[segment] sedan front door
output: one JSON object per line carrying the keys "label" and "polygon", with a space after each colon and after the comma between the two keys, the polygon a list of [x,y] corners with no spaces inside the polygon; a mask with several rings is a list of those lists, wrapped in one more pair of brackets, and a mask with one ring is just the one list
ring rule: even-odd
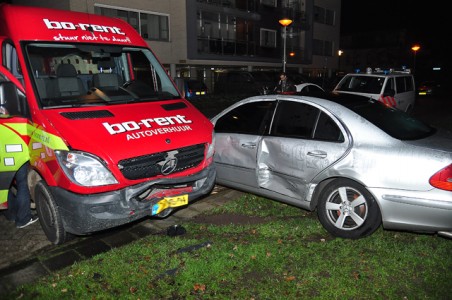
{"label": "sedan front door", "polygon": [[257,154],[262,138],[262,134],[266,128],[268,129],[269,120],[276,102],[274,101],[263,101],[246,103],[233,109],[217,120],[215,126],[215,157],[214,157],[217,173],[217,183],[230,184],[244,188],[257,188],[256,161]]}

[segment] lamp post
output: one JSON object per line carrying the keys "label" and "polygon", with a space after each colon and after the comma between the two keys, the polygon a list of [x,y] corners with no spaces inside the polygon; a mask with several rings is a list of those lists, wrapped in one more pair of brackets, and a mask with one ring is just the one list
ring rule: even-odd
{"label": "lamp post", "polygon": [[338,73],[342,72],[341,71],[341,57],[343,53],[343,52],[342,50],[338,50]]}
{"label": "lamp post", "polygon": [[414,54],[413,63],[413,73],[415,73],[416,65],[416,54],[419,49],[420,51],[420,46],[416,44],[417,45],[415,45],[410,49],[413,50]]}
{"label": "lamp post", "polygon": [[288,26],[293,22],[292,20],[287,18],[282,18],[284,19],[280,19],[279,22],[284,28],[283,39],[283,72],[287,71],[286,70],[286,31],[287,26]]}

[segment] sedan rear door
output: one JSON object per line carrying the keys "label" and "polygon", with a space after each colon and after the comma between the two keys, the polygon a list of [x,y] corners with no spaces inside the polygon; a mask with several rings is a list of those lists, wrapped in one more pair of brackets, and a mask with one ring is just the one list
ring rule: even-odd
{"label": "sedan rear door", "polygon": [[345,154],[350,144],[348,139],[332,116],[325,111],[309,103],[282,100],[278,103],[270,134],[263,137],[257,154],[258,176],[258,183],[259,187],[301,200],[306,199],[310,183],[318,174],[327,169]]}

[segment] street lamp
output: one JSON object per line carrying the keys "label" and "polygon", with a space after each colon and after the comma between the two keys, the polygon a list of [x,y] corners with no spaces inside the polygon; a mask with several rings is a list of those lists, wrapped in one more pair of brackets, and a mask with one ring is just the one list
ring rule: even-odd
{"label": "street lamp", "polygon": [[344,52],[342,50],[338,50],[338,74],[341,70],[341,57]]}
{"label": "street lamp", "polygon": [[421,47],[420,46],[416,44],[417,45],[415,45],[410,49],[413,50],[414,54],[414,58],[412,59],[414,59],[413,66],[413,73],[415,72],[416,64],[416,54],[418,50],[420,50]]}
{"label": "street lamp", "polygon": [[287,26],[289,26],[293,22],[292,20],[287,18],[282,18],[284,19],[280,19],[279,22],[284,28],[283,41],[283,72],[287,71],[286,70],[286,31]]}

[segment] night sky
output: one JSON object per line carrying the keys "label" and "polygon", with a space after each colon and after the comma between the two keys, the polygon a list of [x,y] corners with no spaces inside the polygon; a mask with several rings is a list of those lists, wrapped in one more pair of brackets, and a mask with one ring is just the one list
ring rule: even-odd
{"label": "night sky", "polygon": [[398,0],[342,0],[341,16],[341,34],[347,34],[384,29],[407,29],[407,33],[410,43],[415,44],[419,44],[421,48],[418,53],[419,59],[423,55],[428,55],[450,65],[449,53],[452,51],[448,46],[452,37],[452,16],[446,6],[447,2],[438,0],[422,1]]}

